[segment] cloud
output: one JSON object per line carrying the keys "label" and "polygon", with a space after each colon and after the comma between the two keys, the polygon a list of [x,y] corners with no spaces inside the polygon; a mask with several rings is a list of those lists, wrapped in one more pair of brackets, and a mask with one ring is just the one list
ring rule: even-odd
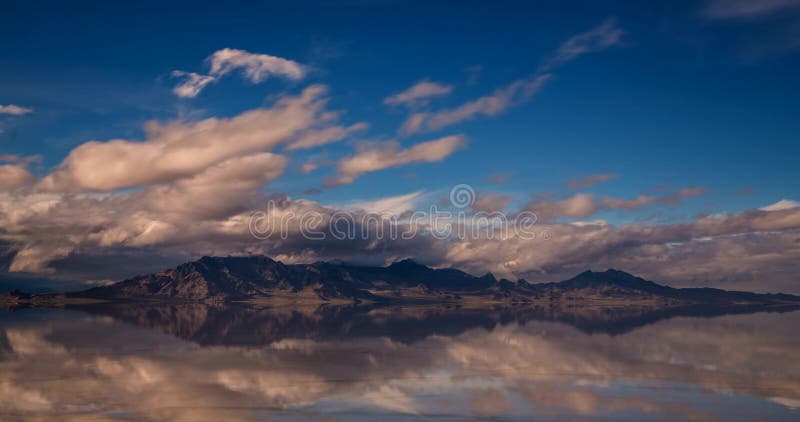
{"label": "cloud", "polygon": [[589,31],[571,37],[560,46],[553,57],[540,66],[534,74],[517,80],[504,87],[496,89],[493,93],[465,103],[455,108],[431,112],[415,113],[408,117],[401,127],[399,132],[404,135],[408,135],[419,132],[438,130],[451,125],[471,120],[479,116],[495,116],[510,108],[524,103],[536,94],[553,76],[551,72],[560,66],[579,57],[588,53],[601,51],[613,46],[620,44],[624,31],[618,28],[614,19],[608,19],[599,26]]}
{"label": "cloud", "polygon": [[361,123],[345,128],[332,125],[332,114],[324,111],[326,87],[316,85],[307,88],[298,96],[281,98],[272,107],[251,110],[227,119],[211,118],[193,122],[176,121],[165,124],[151,122],[146,126],[147,138],[143,141],[118,139],[105,142],[91,141],[76,147],[53,172],[40,182],[39,189],[54,192],[111,191],[123,188],[156,184],[193,176],[220,162],[234,157],[271,149],[283,144],[288,150],[307,148],[335,140],[361,128]]}
{"label": "cloud", "polygon": [[600,205],[596,203],[592,194],[580,193],[561,200],[536,200],[525,206],[526,210],[534,212],[538,218],[544,221],[550,220],[558,217],[579,218],[581,219],[589,217],[600,209]]}
{"label": "cloud", "polygon": [[15,154],[0,154],[0,162],[15,164],[19,164],[27,166],[34,163],[41,163],[43,159],[42,155],[38,154],[27,156],[23,156]]}
{"label": "cloud", "polygon": [[195,98],[206,86],[215,81],[214,76],[202,75],[197,73],[174,70],[171,75],[177,78],[184,78],[183,82],[173,88],[173,93],[179,97],[184,98]]}
{"label": "cloud", "polygon": [[691,187],[687,188],[683,188],[673,193],[659,198],[658,201],[665,204],[676,204],[682,201],[687,198],[695,197],[703,195],[707,192],[707,189],[700,187]]}
{"label": "cloud", "polygon": [[621,209],[634,210],[646,205],[654,203],[659,199],[649,195],[641,195],[633,199],[624,199],[609,197],[603,198],[603,204],[610,209]]}
{"label": "cloud", "polygon": [[304,65],[291,60],[265,54],[257,54],[237,49],[225,48],[215,52],[206,59],[210,67],[208,75],[178,70],[171,72],[173,77],[184,78],[183,82],[173,88],[173,93],[182,98],[194,98],[207,86],[222,77],[236,70],[241,70],[243,77],[253,83],[260,83],[272,76],[280,77],[291,80],[300,80],[307,74],[308,70]]}
{"label": "cloud", "polygon": [[248,224],[252,210],[261,209],[269,198],[278,204],[270,215],[279,221],[282,216],[315,213],[321,217],[322,228],[337,211],[356,212],[354,219],[359,222],[359,212],[382,210],[402,216],[403,211],[415,208],[424,197],[417,192],[405,196],[374,199],[359,206],[363,211],[354,211],[353,205],[333,206],[282,196],[266,196],[259,191],[259,185],[273,179],[285,165],[284,157],[268,154],[261,157],[234,158],[192,178],[132,191],[109,194],[53,194],[19,191],[0,194],[0,239],[15,246],[11,271],[46,272],[50,262],[68,262],[72,259],[96,260],[127,247],[161,254],[216,255],[263,253],[288,262],[312,262],[318,260],[345,259],[351,262],[381,264],[405,257],[423,258],[430,265],[458,267],[480,275],[490,271],[501,277],[523,277],[535,281],[554,281],[587,269],[621,268],[656,280],[681,285],[700,285],[800,292],[793,281],[800,265],[800,208],[772,211],[753,210],[727,215],[719,215],[676,224],[632,224],[621,226],[609,224],[574,224],[557,221],[555,215],[585,218],[609,205],[587,193],[545,203],[546,208],[532,207],[533,212],[553,218],[540,218],[535,225],[536,239],[515,236],[501,239],[483,236],[444,240],[422,235],[407,239],[378,238],[371,229],[365,238],[309,240],[296,220],[287,226],[288,236],[257,240],[249,233]]}
{"label": "cloud", "polygon": [[621,44],[623,35],[626,33],[617,26],[615,19],[609,18],[599,26],[589,31],[573,36],[563,43],[560,46],[553,57],[540,67],[539,71],[544,72],[552,70],[557,67],[574,60],[581,56],[589,53],[602,51],[613,46]]}
{"label": "cloud", "polygon": [[782,199],[782,200],[770,205],[759,208],[759,210],[764,211],[780,211],[792,209],[800,207],[800,203],[796,201],[786,199]]}
{"label": "cloud", "polygon": [[539,219],[546,221],[561,217],[582,219],[587,218],[599,211],[608,210],[618,210],[622,209],[630,211],[636,210],[648,205],[656,204],[671,205],[677,204],[685,199],[702,195],[707,191],[703,188],[697,187],[689,187],[659,197],[650,195],[641,195],[632,199],[618,198],[607,196],[598,199],[593,194],[585,193],[579,193],[563,199],[553,200],[546,196],[538,198],[525,205],[524,209],[536,213]]}
{"label": "cloud", "polygon": [[0,191],[6,191],[15,189],[32,184],[37,178],[27,170],[27,164],[11,164],[9,165],[0,165]]}
{"label": "cloud", "polygon": [[304,133],[297,139],[286,146],[285,151],[291,151],[302,149],[306,149],[320,146],[339,141],[355,133],[367,129],[368,125],[364,122],[360,122],[347,127],[337,126],[326,127],[321,129],[309,130]]}
{"label": "cloud", "polygon": [[210,64],[210,74],[215,77],[219,77],[240,69],[245,77],[253,83],[259,83],[271,76],[277,76],[293,80],[301,80],[307,73],[306,67],[294,61],[265,54],[256,54],[237,49],[225,48],[214,53],[207,59]]}
{"label": "cloud", "polygon": [[473,210],[486,213],[499,212],[505,210],[512,198],[512,196],[496,192],[491,192],[477,195],[471,206]]}
{"label": "cloud", "polygon": [[496,184],[504,184],[508,182],[512,175],[512,173],[508,172],[502,172],[500,173],[496,173],[488,175],[485,179],[487,183]]}
{"label": "cloud", "polygon": [[308,162],[303,164],[302,164],[300,168],[303,173],[310,173],[317,169],[319,166],[319,164],[315,162]]}
{"label": "cloud", "polygon": [[452,90],[452,86],[441,84],[427,80],[422,80],[406,90],[388,97],[384,99],[384,104],[389,105],[404,105],[410,107],[417,106],[424,103],[429,99],[433,97],[448,95]]}
{"label": "cloud", "polygon": [[17,116],[27,114],[33,112],[33,109],[19,106],[11,104],[7,105],[0,105],[0,114],[4,114]]}
{"label": "cloud", "polygon": [[377,199],[370,201],[359,201],[351,202],[342,208],[363,211],[369,213],[376,213],[380,214],[387,213],[398,216],[407,211],[413,210],[423,197],[424,191],[418,191],[407,194]]}
{"label": "cloud", "polygon": [[552,75],[546,74],[518,80],[502,88],[497,89],[494,93],[463,104],[453,109],[427,113],[415,113],[408,118],[401,128],[401,133],[406,135],[422,131],[434,131],[455,124],[471,120],[478,116],[493,116],[501,113],[510,107],[520,104],[532,97]]}
{"label": "cloud", "polygon": [[567,187],[576,190],[589,188],[601,183],[616,179],[621,175],[614,173],[605,173],[603,174],[597,174],[589,175],[582,177],[578,177],[574,178],[567,182]]}
{"label": "cloud", "polygon": [[791,8],[800,7],[800,0],[710,0],[704,10],[705,17],[712,19],[749,19],[773,14]]}
{"label": "cloud", "polygon": [[431,141],[419,143],[407,149],[401,149],[399,143],[395,141],[391,141],[378,144],[361,144],[356,155],[340,160],[336,167],[339,176],[326,182],[327,186],[337,186],[351,183],[363,174],[417,162],[439,162],[457,150],[465,146],[465,138],[461,135],[452,135]]}

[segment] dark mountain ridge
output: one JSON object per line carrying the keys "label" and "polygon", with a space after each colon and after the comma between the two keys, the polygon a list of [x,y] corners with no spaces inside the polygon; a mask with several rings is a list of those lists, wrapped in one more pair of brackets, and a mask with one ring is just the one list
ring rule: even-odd
{"label": "dark mountain ridge", "polygon": [[[433,269],[410,260],[399,261],[384,267],[354,265],[342,263],[318,262],[310,264],[285,264],[265,256],[229,257],[207,257],[153,274],[137,276],[120,282],[79,292],[61,294],[56,296],[65,299],[128,301],[142,300],[219,302],[256,300],[289,303],[331,302],[374,303],[409,303],[456,302],[472,304],[554,302],[567,306],[576,302],[635,304],[642,306],[672,306],[703,303],[719,305],[769,304],[776,305],[800,303],[800,297],[786,294],[762,294],[706,288],[674,288],[649,281],[622,271],[611,269],[604,272],[586,271],[566,281],[534,284],[521,280],[496,279],[491,273],[478,277],[456,269]],[[31,302],[55,300],[55,295],[28,295],[17,292],[5,295],[5,302]]]}

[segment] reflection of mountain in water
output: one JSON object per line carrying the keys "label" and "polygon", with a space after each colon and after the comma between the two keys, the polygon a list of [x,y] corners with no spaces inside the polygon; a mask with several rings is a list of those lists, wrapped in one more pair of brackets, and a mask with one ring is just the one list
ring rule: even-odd
{"label": "reflection of mountain in water", "polygon": [[372,306],[324,306],[293,308],[286,307],[266,308],[246,305],[166,304],[123,303],[80,306],[83,311],[107,316],[139,326],[156,329],[165,333],[201,344],[267,344],[289,338],[321,340],[366,337],[387,337],[393,340],[410,343],[434,335],[456,335],[474,328],[492,329],[496,326],[514,323],[522,325],[531,321],[552,321],[566,323],[586,333],[622,334],[664,319],[681,316],[703,317],[760,312],[782,312],[800,309],[796,306],[771,307],[767,306],[692,306],[652,309],[641,307],[575,307],[571,308],[519,307],[469,308],[434,306],[388,307]]}

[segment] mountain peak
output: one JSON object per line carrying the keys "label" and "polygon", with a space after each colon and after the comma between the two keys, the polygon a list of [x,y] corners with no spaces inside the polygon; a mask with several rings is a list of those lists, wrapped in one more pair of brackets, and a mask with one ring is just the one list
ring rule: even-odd
{"label": "mountain peak", "polygon": [[670,289],[670,287],[661,285],[636,276],[621,270],[611,268],[604,271],[597,272],[589,270],[585,271],[570,279],[559,283],[566,287],[573,288],[591,287],[603,285],[613,285],[626,288],[651,292],[662,291]]}
{"label": "mountain peak", "polygon": [[428,267],[419,263],[414,260],[410,258],[406,258],[401,260],[395,261],[390,264],[388,268],[418,268],[422,267],[427,269]]}

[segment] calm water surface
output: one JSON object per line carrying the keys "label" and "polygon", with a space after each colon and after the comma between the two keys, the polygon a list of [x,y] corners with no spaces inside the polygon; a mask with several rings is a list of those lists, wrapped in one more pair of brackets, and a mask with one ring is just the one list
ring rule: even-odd
{"label": "calm water surface", "polygon": [[181,421],[271,420],[345,421],[360,420],[551,420],[622,419],[641,420],[800,420],[800,312],[767,312],[709,317],[597,312],[565,314],[511,310],[462,310],[427,308],[335,308],[266,310],[244,307],[170,306],[128,306],[94,307],[78,310],[25,309],[13,312],[0,311],[0,420],[158,420]]}

